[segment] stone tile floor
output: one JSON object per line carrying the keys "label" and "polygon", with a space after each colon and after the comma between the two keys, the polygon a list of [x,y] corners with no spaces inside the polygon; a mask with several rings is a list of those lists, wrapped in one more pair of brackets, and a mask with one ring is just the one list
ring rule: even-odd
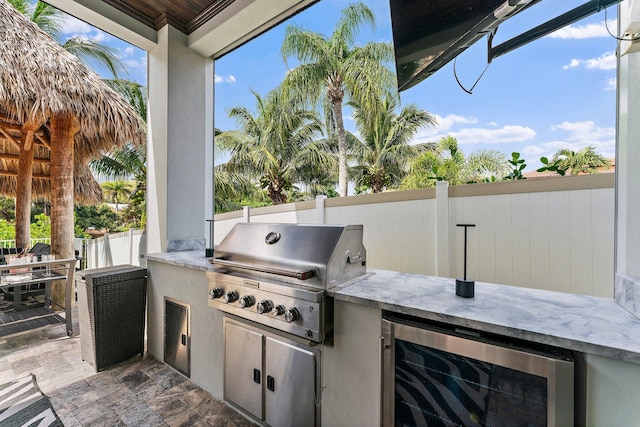
{"label": "stone tile floor", "polygon": [[233,409],[219,401],[172,369],[148,355],[139,355],[99,373],[81,358],[79,336],[67,337],[64,324],[49,326],[31,331],[0,338],[0,384],[33,373],[43,393],[49,397],[54,408],[65,426],[214,426],[241,427],[254,425]]}

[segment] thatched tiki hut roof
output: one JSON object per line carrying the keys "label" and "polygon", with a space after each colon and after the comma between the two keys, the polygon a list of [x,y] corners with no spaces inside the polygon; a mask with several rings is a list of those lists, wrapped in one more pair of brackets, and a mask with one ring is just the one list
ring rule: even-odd
{"label": "thatched tiki hut roof", "polygon": [[74,56],[64,50],[50,37],[4,0],[0,0],[0,139],[0,193],[16,195],[16,239],[18,245],[28,245],[29,211],[32,193],[36,195],[48,195],[51,201],[52,249],[54,253],[64,257],[73,257],[73,206],[74,194],[79,201],[89,201],[97,195],[95,184],[86,166],[91,159],[99,158],[112,149],[130,142],[141,143],[145,137],[145,125],[129,105]]}

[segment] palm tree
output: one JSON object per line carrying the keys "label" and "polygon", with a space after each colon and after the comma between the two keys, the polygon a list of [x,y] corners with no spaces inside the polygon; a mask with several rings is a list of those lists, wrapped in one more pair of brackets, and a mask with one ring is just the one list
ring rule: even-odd
{"label": "palm tree", "polygon": [[215,208],[215,213],[219,213],[232,211],[242,209],[242,200],[248,197],[252,197],[257,190],[248,179],[240,174],[230,172],[226,170],[226,164],[216,166],[214,173],[215,175],[214,182]]}
{"label": "palm tree", "polygon": [[381,101],[378,105],[365,107],[355,103],[350,103],[354,109],[354,117],[361,139],[352,149],[357,166],[351,169],[359,176],[356,186],[371,188],[372,192],[377,193],[383,191],[386,186],[397,186],[409,170],[409,160],[421,152],[434,147],[426,144],[410,145],[411,140],[420,127],[436,124],[435,118],[427,112],[412,104],[403,108],[400,113],[396,115],[397,102],[392,98]]}
{"label": "palm tree", "polygon": [[303,172],[308,170],[310,164],[327,169],[335,167],[335,160],[324,141],[314,141],[314,136],[320,133],[321,126],[314,112],[290,102],[285,93],[278,88],[263,98],[253,91],[257,110],[255,114],[244,107],[234,107],[229,112],[229,116],[235,119],[241,129],[237,131],[228,131],[219,135],[217,141],[222,148],[231,152],[231,157],[225,167],[226,171],[242,174],[259,181],[261,188],[266,188],[270,199],[275,204],[287,203],[287,194],[292,190],[295,183],[302,180]]}
{"label": "palm tree", "polygon": [[[146,179],[147,175],[146,158],[146,145],[129,144],[107,154],[100,159],[90,162],[90,166],[94,173],[103,178],[119,180],[133,180],[133,188],[129,195],[128,202],[132,212],[128,212],[135,223],[144,226],[146,219]],[[120,79],[104,80],[104,82],[126,99],[146,123],[147,115],[147,95],[146,88],[137,83]]]}
{"label": "palm tree", "polygon": [[85,39],[81,37],[75,37],[65,40],[62,39],[62,22],[63,12],[39,0],[34,4],[32,0],[7,0],[15,9],[28,16],[30,20],[54,39],[66,50],[76,56],[82,61],[89,66],[97,66],[105,67],[117,80],[120,76],[125,67],[116,55],[117,51],[110,47],[97,42]]}
{"label": "palm tree", "polygon": [[133,189],[132,183],[126,181],[118,180],[116,181],[105,182],[101,184],[101,186],[106,198],[116,205],[116,211],[119,211],[119,205],[120,201],[129,197]]}
{"label": "palm tree", "polygon": [[434,186],[436,181],[447,181],[452,185],[486,181],[493,178],[500,180],[509,174],[510,168],[506,157],[503,153],[493,150],[478,150],[467,156],[459,149],[457,139],[451,136],[441,138],[438,143],[437,150],[420,154],[412,161],[411,171],[403,181],[401,187],[402,189],[419,188]]}
{"label": "palm tree", "polygon": [[105,83],[122,96],[134,109],[142,120],[146,123],[147,119],[147,88],[136,82],[122,79],[103,79],[104,84]]}
{"label": "palm tree", "polygon": [[[115,50],[103,45],[77,37],[61,42],[63,12],[58,10],[43,2],[30,0],[7,0],[15,9],[24,14],[40,28],[70,52],[90,65],[101,65],[107,68],[115,78],[119,78],[119,73],[124,67],[115,54]],[[31,201],[30,190],[16,192],[16,240],[28,243],[29,239],[28,217],[30,217]],[[31,154],[22,158],[22,152],[18,167],[18,180],[27,185],[31,178]],[[53,132],[59,124],[52,120],[50,125]]]}
{"label": "palm tree", "polygon": [[558,170],[564,171],[563,175],[576,175],[580,174],[593,173],[596,168],[606,167],[610,167],[612,163],[611,161],[595,151],[595,146],[588,146],[577,152],[567,149],[561,149],[557,151],[552,160],[553,164],[557,165]]}
{"label": "palm tree", "polygon": [[117,149],[100,159],[91,162],[90,166],[94,173],[100,177],[118,180],[131,180],[131,187],[129,192],[127,201],[130,207],[136,206],[135,213],[130,212],[131,215],[136,216],[135,222],[143,226],[146,218],[146,178],[147,174],[146,161],[146,151],[145,146],[141,146],[134,144],[129,144],[124,147]]}
{"label": "palm tree", "polygon": [[281,53],[286,63],[288,57],[295,56],[302,64],[287,73],[284,86],[299,91],[303,97],[315,103],[324,98],[328,101],[337,134],[339,157],[339,196],[347,196],[347,162],[346,133],[344,125],[342,108],[345,97],[365,107],[376,103],[394,88],[395,78],[393,72],[383,64],[393,60],[393,47],[387,43],[369,43],[362,46],[355,46],[355,39],[362,24],[368,24],[374,27],[375,19],[371,10],[362,3],[355,3],[344,8],[335,29],[330,37],[309,31],[297,26],[288,26],[285,32]]}

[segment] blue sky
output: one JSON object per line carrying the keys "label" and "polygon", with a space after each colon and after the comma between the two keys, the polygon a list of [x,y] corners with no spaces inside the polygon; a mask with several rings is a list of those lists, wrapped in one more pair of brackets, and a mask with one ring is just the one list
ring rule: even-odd
{"label": "blue sky", "polygon": [[[509,156],[512,151],[519,151],[527,161],[529,171],[538,167],[540,156],[549,156],[561,148],[580,149],[590,144],[607,157],[613,158],[615,151],[615,109],[616,41],[607,31],[604,22],[615,35],[617,7],[612,6],[606,12],[600,12],[494,60],[470,96],[459,87],[453,75],[453,63],[447,65],[423,82],[401,93],[402,106],[412,102],[437,117],[438,126],[419,130],[414,142],[432,142],[448,135],[456,137],[462,150],[467,154],[479,149],[500,150]],[[227,115],[228,108],[241,105],[253,109],[255,104],[251,89],[263,96],[280,83],[288,68],[281,58],[280,48],[286,26],[294,23],[313,31],[329,35],[334,27],[341,9],[348,4],[349,0],[322,0],[317,4],[217,61],[215,67],[215,126],[223,130],[233,129],[236,125]],[[584,0],[543,1],[502,24],[494,41],[494,45],[584,3]],[[68,34],[100,39],[116,48],[129,69],[130,78],[144,84],[146,80],[146,56],[144,52],[76,20],[69,19],[65,26]],[[486,66],[486,40],[482,39],[458,57],[456,67],[459,78],[466,87],[471,87]],[[365,0],[366,4],[375,12],[377,23],[376,31],[362,30],[359,43],[369,41],[392,42],[388,0]],[[347,110],[346,125],[352,132],[356,130]]]}

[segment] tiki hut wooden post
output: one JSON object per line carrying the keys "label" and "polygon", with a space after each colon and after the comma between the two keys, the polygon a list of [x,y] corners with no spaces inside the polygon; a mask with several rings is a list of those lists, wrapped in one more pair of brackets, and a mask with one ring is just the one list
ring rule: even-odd
{"label": "tiki hut wooden post", "polygon": [[51,146],[50,180],[51,192],[51,231],[52,253],[56,254],[63,258],[74,258],[74,184],[73,179],[74,173],[74,137],[79,130],[72,114],[57,114],[51,117],[51,138],[53,142]]}
{"label": "tiki hut wooden post", "polygon": [[[74,258],[74,214],[73,191],[74,138],[79,129],[75,123],[74,116],[68,113],[54,115],[51,119],[51,138],[54,142],[51,146],[50,177],[51,207],[51,236],[52,252],[62,258]],[[52,300],[58,303],[64,302],[65,298],[64,282],[52,282],[51,296]]]}

